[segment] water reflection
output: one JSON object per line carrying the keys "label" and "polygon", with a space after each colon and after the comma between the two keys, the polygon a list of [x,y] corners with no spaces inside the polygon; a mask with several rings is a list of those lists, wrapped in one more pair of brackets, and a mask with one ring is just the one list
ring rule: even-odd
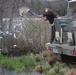
{"label": "water reflection", "polygon": [[40,73],[36,72],[28,72],[24,73],[26,72],[20,73],[18,73],[14,71],[9,70],[2,68],[0,68],[0,75],[40,75]]}

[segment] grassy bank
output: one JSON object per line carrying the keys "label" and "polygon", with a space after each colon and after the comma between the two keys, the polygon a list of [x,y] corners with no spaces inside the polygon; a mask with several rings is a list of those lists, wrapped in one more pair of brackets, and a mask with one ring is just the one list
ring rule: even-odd
{"label": "grassy bank", "polygon": [[32,69],[36,68],[34,67],[40,64],[41,59],[40,56],[39,58],[37,54],[36,56],[33,54],[29,54],[31,55],[26,55],[28,56],[24,55],[17,57],[9,57],[1,55],[0,56],[0,64],[1,66],[11,70],[14,70],[18,72],[19,71],[32,71]]}
{"label": "grassy bank", "polygon": [[[71,69],[69,66],[68,66],[64,63],[58,62],[53,66],[48,64],[48,62],[47,62],[43,59],[41,55],[35,54],[37,55],[31,54],[29,55],[25,55],[18,57],[9,57],[1,55],[0,56],[0,65],[5,68],[12,70],[15,70],[16,72],[25,71],[36,71],[40,72],[44,75],[63,75],[68,71]],[[74,68],[76,68],[75,64],[74,67],[71,67]]]}

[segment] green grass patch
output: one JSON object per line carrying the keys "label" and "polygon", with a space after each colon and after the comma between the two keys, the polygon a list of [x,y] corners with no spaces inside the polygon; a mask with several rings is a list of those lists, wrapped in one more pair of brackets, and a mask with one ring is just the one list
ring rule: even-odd
{"label": "green grass patch", "polygon": [[[21,56],[17,58],[18,57],[14,58],[16,57],[9,57],[0,55],[0,65],[5,68],[12,70],[14,70],[18,72],[19,71],[31,71],[33,67],[34,69],[35,65],[36,67],[39,62],[36,62],[36,60],[37,56],[36,58],[34,54],[33,56],[25,55]],[[39,60],[39,59],[38,58],[38,60]]]}
{"label": "green grass patch", "polygon": [[23,71],[25,69],[24,65],[19,61],[21,60],[11,57],[5,57],[1,55],[0,56],[0,65],[3,67],[8,69],[18,71],[16,72]]}
{"label": "green grass patch", "polygon": [[29,69],[33,67],[34,66],[36,65],[34,63],[36,62],[33,60],[28,56],[24,56],[26,55],[22,56],[19,58],[20,62],[21,63],[25,66],[24,67]]}
{"label": "green grass patch", "polygon": [[24,65],[21,63],[20,62],[18,59],[10,58],[6,57],[0,61],[0,63],[2,66],[3,67],[8,68],[6,69],[14,70],[18,72],[19,71],[23,71],[24,69]]}

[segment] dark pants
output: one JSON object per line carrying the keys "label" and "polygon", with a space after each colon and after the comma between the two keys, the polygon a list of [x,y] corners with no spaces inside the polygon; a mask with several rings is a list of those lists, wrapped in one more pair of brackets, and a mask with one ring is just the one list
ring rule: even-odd
{"label": "dark pants", "polygon": [[55,33],[56,29],[55,30],[55,25],[54,25],[52,26],[51,27],[51,36],[50,43],[52,43],[53,42],[55,37]]}

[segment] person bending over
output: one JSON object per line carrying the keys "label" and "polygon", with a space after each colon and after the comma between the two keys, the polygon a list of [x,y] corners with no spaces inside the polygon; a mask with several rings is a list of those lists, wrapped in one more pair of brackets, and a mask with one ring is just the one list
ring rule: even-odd
{"label": "person bending over", "polygon": [[54,40],[55,36],[55,31],[56,31],[54,23],[54,18],[57,18],[57,15],[49,8],[45,8],[45,10],[44,14],[38,16],[43,17],[44,17],[45,20],[45,17],[47,21],[48,20],[51,25],[51,37],[50,42],[51,44]]}

